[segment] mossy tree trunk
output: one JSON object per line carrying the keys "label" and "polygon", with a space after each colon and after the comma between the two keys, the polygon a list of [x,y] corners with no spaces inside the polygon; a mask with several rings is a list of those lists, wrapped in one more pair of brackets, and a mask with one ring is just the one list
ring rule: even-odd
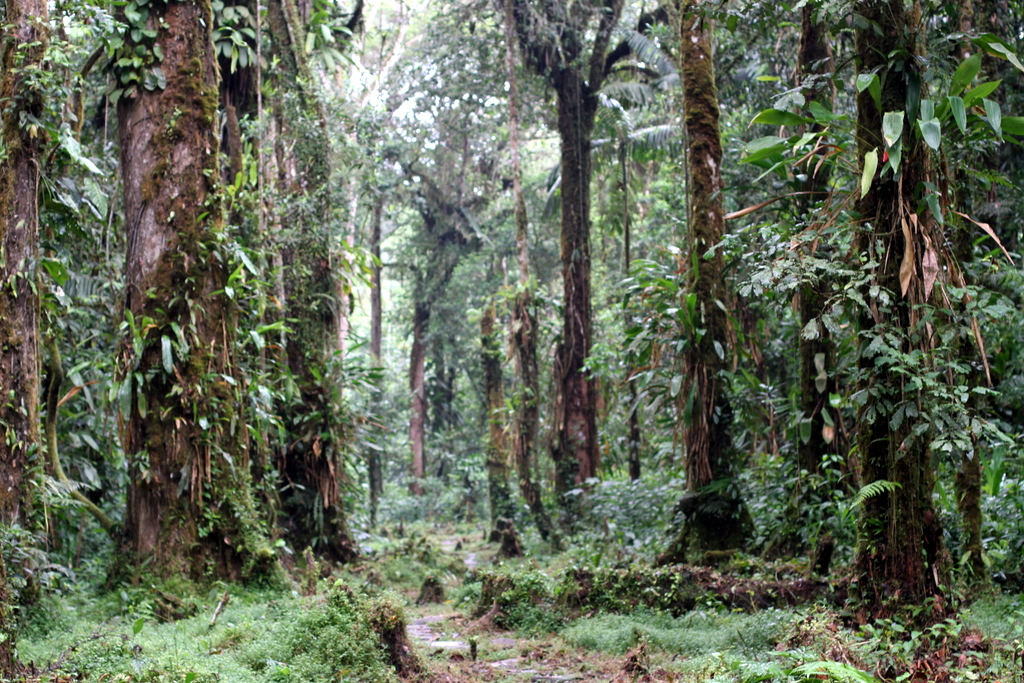
{"label": "mossy tree trunk", "polygon": [[[961,554],[965,559],[963,565],[967,572],[966,581],[975,591],[983,591],[990,587],[991,581],[985,559],[982,529],[983,517],[982,506],[982,445],[974,438],[973,448],[962,454],[959,469],[955,477],[955,487],[958,512],[960,516]],[[982,363],[977,347],[970,341],[962,340],[963,354],[974,370],[968,379],[974,386],[980,386],[983,372]],[[954,248],[961,263],[972,262],[974,247],[971,234],[962,228],[954,236]],[[960,32],[966,36],[974,31],[975,9],[971,0],[960,0],[958,21]],[[998,33],[1000,26],[985,2],[980,2],[981,18],[979,29]],[[963,189],[957,200],[963,206],[959,210],[967,212],[967,188],[969,181],[966,172],[959,170],[956,184]],[[959,55],[961,60],[971,57],[973,46],[965,40],[960,46]],[[991,73],[991,63],[983,62],[983,81],[998,80],[997,75]],[[998,155],[990,152],[983,163],[990,168],[998,168]],[[969,402],[975,409],[982,400],[980,395],[971,392]],[[985,217],[994,230],[999,229],[994,217]],[[987,54],[983,59],[990,59]]]}
{"label": "mossy tree trunk", "polygon": [[213,20],[209,2],[174,2],[151,4],[149,26],[158,32],[156,43],[162,50],[166,88],[154,91],[140,90],[119,100],[118,112],[128,240],[125,311],[129,331],[121,353],[123,392],[130,399],[123,418],[123,443],[130,460],[125,539],[128,556],[157,575],[239,579],[267,569],[275,556],[268,550],[252,501],[245,427],[234,362],[234,305],[225,293],[230,258],[225,246],[221,200],[216,185],[219,175],[217,123],[218,75],[210,32]]}
{"label": "mossy tree trunk", "polygon": [[498,529],[498,520],[514,518],[514,507],[508,485],[508,454],[507,441],[502,421],[504,402],[502,368],[502,354],[495,328],[495,307],[492,303],[485,308],[480,322],[481,336],[481,363],[483,368],[484,390],[486,401],[486,420],[488,428],[488,437],[486,451],[486,462],[492,533]]}
{"label": "mossy tree trunk", "polygon": [[303,43],[306,30],[301,9],[295,0],[273,0],[267,4],[267,22],[274,44],[274,56],[279,60],[274,107],[281,134],[292,142],[279,169],[276,191],[283,200],[280,220],[287,227],[276,236],[282,258],[285,317],[290,321],[285,352],[288,369],[294,378],[297,392],[283,410],[289,441],[280,448],[278,467],[288,485],[282,499],[282,519],[297,546],[312,546],[318,554],[340,563],[353,560],[358,549],[351,535],[339,485],[345,471],[344,454],[349,436],[340,408],[341,388],[336,379],[335,366],[343,349],[345,270],[348,262],[337,252],[335,234],[342,227],[332,218],[331,173],[331,144],[326,110],[317,88]]}
{"label": "mossy tree trunk", "polygon": [[[896,340],[897,353],[923,352],[928,357],[928,336],[914,331],[923,324],[915,307],[927,302],[926,286],[922,281],[922,259],[945,243],[928,212],[916,213],[916,189],[931,176],[926,149],[912,130],[914,119],[907,115],[902,132],[902,158],[898,176],[876,174],[869,191],[856,203],[861,219],[855,250],[878,263],[863,293],[868,304],[859,321],[861,338],[859,395],[872,397],[859,407],[857,442],[862,484],[884,488],[865,500],[859,520],[854,589],[862,618],[889,616],[903,606],[920,605],[936,597],[935,608],[920,615],[920,622],[943,617],[945,566],[939,521],[931,503],[934,482],[928,434],[914,435],[915,427],[922,426],[919,411],[904,411],[908,402],[916,408],[921,397],[905,387],[906,376],[895,370],[870,344],[879,334]],[[868,0],[859,7],[868,24],[856,34],[859,73],[878,73],[881,83],[880,108],[867,89],[857,98],[858,155],[862,165],[867,154],[886,150],[882,134],[884,112],[905,112],[908,106],[908,81],[920,78],[914,40],[918,26],[904,0]],[[892,418],[898,413],[904,416],[901,421]]]}
{"label": "mossy tree trunk", "polygon": [[[22,484],[30,456],[39,444],[40,361],[39,346],[39,300],[35,279],[38,254],[38,227],[39,157],[48,133],[34,124],[21,122],[37,120],[42,116],[44,93],[32,84],[41,65],[48,41],[48,4],[42,0],[7,0],[0,44],[0,104],[2,108],[0,153],[0,525],[21,522],[25,491]],[[1,653],[7,641],[0,641]]]}
{"label": "mossy tree trunk", "polygon": [[[800,329],[817,328],[816,334],[800,334],[800,396],[803,419],[809,423],[809,435],[805,429],[798,430],[797,459],[799,469],[812,473],[819,472],[824,457],[835,440],[836,432],[835,421],[825,421],[825,414],[829,409],[829,395],[838,393],[835,345],[828,330],[820,321],[830,294],[830,283],[819,279],[802,287],[799,293]],[[828,97],[825,103],[831,110],[833,89],[819,80],[832,74],[832,58],[826,28],[814,19],[815,6],[808,4],[801,9],[801,35],[798,70],[808,104],[823,95]],[[802,199],[800,206],[803,216],[810,218],[813,205],[825,200],[829,171],[827,163],[818,168],[817,163],[820,157],[816,155],[807,165]]]}
{"label": "mossy tree trunk", "polygon": [[732,410],[722,379],[729,342],[728,293],[724,277],[725,265],[721,251],[706,253],[724,238],[723,183],[721,174],[722,150],[719,128],[719,107],[713,69],[711,34],[698,2],[683,2],[680,18],[680,67],[684,96],[684,115],[688,141],[690,211],[688,217],[687,260],[679,265],[687,280],[686,294],[695,296],[698,320],[693,321],[695,329],[686,329],[688,341],[679,371],[685,379],[677,402],[684,426],[685,469],[687,491],[677,509],[686,516],[684,523],[666,551],[659,558],[659,563],[679,562],[707,551],[743,548],[752,529],[751,516],[732,485],[718,486],[733,475],[733,457],[729,433]]}
{"label": "mossy tree trunk", "polygon": [[520,490],[542,539],[547,541],[553,533],[552,524],[541,497],[540,486],[533,481],[532,468],[539,422],[539,390],[536,339],[536,321],[533,311],[534,305],[531,288],[528,238],[529,224],[525,199],[523,191],[519,141],[519,103],[515,33],[514,0],[503,0],[506,71],[510,86],[508,96],[508,120],[511,154],[518,271],[518,290],[514,299],[511,317],[511,344],[514,356],[514,372],[518,384],[512,428],[512,451]]}

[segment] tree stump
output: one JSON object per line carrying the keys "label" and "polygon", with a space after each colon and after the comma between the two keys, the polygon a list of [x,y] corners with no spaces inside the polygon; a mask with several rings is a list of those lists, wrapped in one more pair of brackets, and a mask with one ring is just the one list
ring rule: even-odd
{"label": "tree stump", "polygon": [[432,604],[443,603],[445,598],[442,582],[436,576],[430,575],[424,579],[417,601],[417,605]]}
{"label": "tree stump", "polygon": [[504,518],[499,520],[496,525],[496,530],[500,535],[501,546],[496,557],[504,558],[519,557],[523,555],[513,523],[511,519]]}

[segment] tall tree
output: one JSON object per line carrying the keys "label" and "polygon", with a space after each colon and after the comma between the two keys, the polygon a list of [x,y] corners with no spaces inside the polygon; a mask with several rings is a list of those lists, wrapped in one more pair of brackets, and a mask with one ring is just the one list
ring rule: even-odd
{"label": "tall tree", "polygon": [[[347,261],[339,251],[341,227],[332,215],[332,150],[329,119],[304,37],[308,35],[309,6],[290,0],[272,0],[267,7],[268,24],[280,67],[276,72],[273,106],[278,139],[278,172],[276,192],[281,199],[278,218],[285,227],[274,236],[281,254],[284,317],[290,322],[285,352],[288,370],[295,382],[290,404],[282,406],[289,439],[282,447],[277,468],[283,476],[282,518],[298,546],[313,546],[317,552],[333,560],[347,563],[358,554],[349,529],[339,483],[344,474],[345,426],[339,410],[340,390],[335,371],[347,331],[345,276]],[[363,4],[357,2],[347,24],[350,32],[359,27]]]}
{"label": "tall tree", "polygon": [[481,345],[481,362],[483,370],[486,420],[488,426],[486,460],[492,532],[498,529],[499,520],[514,518],[514,508],[508,485],[508,452],[506,434],[502,423],[501,412],[504,406],[502,367],[502,353],[495,328],[496,312],[492,302],[485,308],[480,321]]}
{"label": "tall tree", "polygon": [[877,489],[864,503],[859,526],[855,563],[856,590],[864,614],[884,617],[902,605],[920,605],[936,597],[936,613],[921,615],[926,620],[942,614],[945,567],[940,524],[931,499],[934,485],[927,412],[916,410],[923,396],[907,389],[904,376],[875,341],[883,336],[894,354],[917,353],[930,357],[933,335],[921,333],[924,324],[918,311],[931,295],[928,262],[944,244],[932,214],[916,212],[919,188],[934,179],[926,148],[914,131],[921,79],[916,40],[920,7],[910,7],[902,0],[868,0],[858,7],[865,22],[856,35],[859,75],[877,74],[880,87],[874,94],[867,88],[857,98],[858,157],[869,176],[879,157],[889,160],[856,205],[860,218],[856,252],[877,263],[863,292],[868,305],[860,317],[860,396],[871,397],[860,406],[857,442],[862,484]]}
{"label": "tall tree", "polygon": [[520,489],[543,541],[552,535],[552,524],[541,497],[540,487],[533,481],[532,467],[538,430],[540,393],[538,377],[537,350],[537,327],[531,283],[528,233],[529,223],[522,183],[519,136],[519,97],[514,10],[514,0],[504,0],[505,66],[509,84],[508,103],[508,122],[512,167],[518,282],[511,318],[511,345],[513,350],[515,375],[518,385],[512,429],[512,451]]}
{"label": "tall tree", "polygon": [[40,358],[39,327],[39,302],[35,269],[38,253],[40,154],[47,134],[40,125],[44,104],[39,75],[48,41],[48,3],[38,0],[8,0],[4,7],[3,34],[0,38],[0,135],[0,284],[0,370],[0,525],[20,522],[23,497],[22,482],[30,454],[39,443]]}
{"label": "tall tree", "polygon": [[[42,0],[6,0],[0,38],[0,529],[21,521],[25,494],[23,485],[30,455],[40,445],[38,428],[40,387],[39,301],[35,269],[38,252],[40,153],[47,135],[38,123],[44,110],[43,94],[38,77],[48,44],[48,3]],[[5,562],[0,554],[0,678],[15,678],[15,624]]]}
{"label": "tall tree", "polygon": [[[159,575],[240,578],[267,570],[275,559],[264,538],[252,501],[245,431],[233,356],[234,307],[226,291],[230,261],[226,248],[221,200],[216,184],[219,177],[217,121],[218,75],[210,32],[213,22],[210,3],[172,0],[131,16],[125,39],[131,49],[159,56],[163,87],[136,87],[118,100],[118,117],[128,239],[125,311],[128,334],[122,350],[123,393],[130,399],[124,415],[124,447],[130,458],[126,542],[128,553],[138,562],[149,560],[148,569]],[[152,41],[142,33],[156,32]]]}
{"label": "tall tree", "polygon": [[658,561],[664,563],[679,561],[702,551],[743,547],[752,527],[749,513],[732,486],[717,486],[733,476],[733,456],[729,433],[732,410],[722,378],[729,342],[728,293],[725,280],[725,264],[721,249],[708,253],[724,238],[725,226],[722,201],[723,183],[721,172],[723,156],[719,126],[719,107],[712,60],[711,29],[704,18],[699,0],[688,0],[680,6],[680,72],[683,88],[685,125],[688,139],[688,163],[689,201],[686,260],[678,264],[687,279],[686,296],[694,297],[694,317],[687,332],[688,342],[681,361],[684,383],[677,397],[684,427],[685,468],[687,492],[677,506],[685,516],[684,524]]}
{"label": "tall tree", "polygon": [[602,3],[557,1],[540,3],[527,0],[513,0],[513,14],[519,41],[527,66],[546,79],[557,95],[557,124],[560,141],[561,193],[560,243],[563,283],[563,327],[555,364],[557,388],[552,454],[556,467],[556,488],[568,523],[574,521],[576,497],[563,495],[596,474],[600,465],[596,424],[596,387],[583,366],[591,350],[592,333],[590,215],[591,143],[598,103],[597,93],[616,60],[629,54],[628,46],[610,52],[612,34],[621,16],[624,0],[606,0]]}

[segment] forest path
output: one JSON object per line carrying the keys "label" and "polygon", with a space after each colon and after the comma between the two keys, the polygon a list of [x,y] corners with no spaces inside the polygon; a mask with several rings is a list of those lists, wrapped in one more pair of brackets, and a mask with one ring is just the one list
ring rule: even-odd
{"label": "forest path", "polygon": [[[450,600],[441,604],[412,605],[407,608],[409,622],[407,633],[430,672],[431,683],[465,683],[483,681],[490,683],[561,683],[573,681],[613,681],[622,664],[607,656],[570,646],[553,634],[534,637],[496,628],[490,615],[475,620],[462,611],[455,611]],[[457,557],[471,574],[493,564],[498,545],[488,543],[479,536],[448,534],[443,533],[433,539],[445,555]],[[460,581],[449,581],[446,589],[450,595]]]}

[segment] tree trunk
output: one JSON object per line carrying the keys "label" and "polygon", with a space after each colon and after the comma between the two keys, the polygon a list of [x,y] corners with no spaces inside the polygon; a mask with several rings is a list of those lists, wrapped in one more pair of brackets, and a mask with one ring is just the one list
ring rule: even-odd
{"label": "tree trunk", "polygon": [[[818,280],[801,288],[799,299],[801,331],[817,320],[817,336],[800,334],[800,394],[803,419],[811,424],[808,439],[798,432],[797,457],[799,469],[812,473],[819,472],[823,458],[834,441],[836,427],[825,421],[824,414],[829,408],[829,394],[838,392],[835,368],[836,358],[835,347],[829,332],[820,320],[830,293],[829,283]],[[802,27],[798,67],[802,85],[815,76],[831,74],[832,66],[832,55],[825,28],[813,20],[815,8],[809,4],[801,9],[801,23]],[[801,209],[804,216],[810,216],[815,202],[823,199],[828,183],[828,165],[824,164],[816,171],[819,156],[815,155],[806,167],[807,178],[802,189],[809,193],[802,198]],[[805,87],[804,94],[808,103],[814,100],[823,90],[816,82],[812,87]],[[829,105],[833,98],[829,87]],[[816,123],[815,130],[821,129]]]}
{"label": "tree trunk", "polygon": [[[384,196],[382,192],[375,201],[371,220],[371,232],[370,239],[372,260],[371,269],[371,309],[370,332],[370,355],[375,366],[381,367],[382,337],[382,302],[381,279],[381,233]],[[367,454],[370,506],[370,526],[375,528],[380,496],[383,492],[383,482],[380,452],[374,448],[369,448]],[[379,389],[375,389],[376,396],[380,397],[381,393]]]}
{"label": "tree trunk", "polygon": [[0,553],[0,678],[7,680],[15,680],[15,659],[14,655],[16,636],[13,620],[13,601],[8,584],[5,564],[2,553]]}
{"label": "tree trunk", "polygon": [[696,2],[683,3],[680,24],[680,69],[684,94],[684,115],[689,145],[690,210],[688,220],[688,258],[680,266],[688,280],[687,292],[696,296],[696,329],[686,330],[689,341],[683,355],[681,373],[686,379],[677,399],[684,426],[685,465],[687,492],[677,507],[686,520],[667,550],[659,558],[659,563],[678,562],[710,550],[743,548],[752,530],[752,520],[742,500],[728,492],[733,486],[707,493],[705,487],[732,477],[733,467],[729,432],[732,410],[720,376],[727,368],[725,358],[729,342],[728,295],[724,278],[725,262],[720,250],[708,257],[707,251],[718,244],[724,236],[723,185],[721,174],[722,150],[719,129],[719,108],[713,70],[711,36]]}
{"label": "tree trunk", "polygon": [[558,346],[555,373],[559,385],[554,426],[556,433],[551,454],[556,467],[556,488],[567,524],[572,525],[578,515],[579,496],[565,495],[598,474],[599,456],[596,428],[596,387],[583,368],[591,349],[591,291],[590,211],[591,137],[595,118],[597,101],[578,70],[566,69],[555,75],[554,84],[558,99],[557,116],[561,148],[561,218],[560,247],[562,265],[564,314],[561,340]]}
{"label": "tree trunk", "polygon": [[[966,571],[966,583],[975,591],[983,591],[991,586],[989,571],[986,567],[982,529],[983,519],[982,504],[982,465],[980,461],[983,451],[975,438],[972,450],[962,454],[960,468],[955,477],[955,487],[958,511],[960,515],[961,555],[967,560],[963,564]],[[980,386],[981,368],[983,361],[975,344],[961,340],[962,354],[976,371],[965,379],[973,387]],[[972,261],[974,246],[969,232],[961,228],[954,237],[954,248],[961,263]],[[971,0],[961,0],[959,7],[959,31],[967,37],[974,28],[975,9]],[[987,155],[985,166],[994,170],[998,168],[998,152],[994,150]],[[965,40],[960,47],[960,59],[971,57],[973,46]],[[958,187],[969,188],[969,182],[962,167],[958,172]],[[975,410],[982,401],[981,396],[972,392],[968,401]],[[967,212],[965,196],[956,198],[963,207],[961,211]],[[991,23],[991,18],[983,11],[982,21],[986,24]],[[989,218],[987,222],[996,230],[1000,229],[995,220]],[[997,80],[994,76],[989,78],[986,72],[984,81]],[[998,30],[998,26],[992,26],[993,33]],[[984,9],[986,3],[982,2],[979,6]],[[983,61],[983,74],[987,70]],[[983,31],[987,29],[984,25],[979,27]]]}
{"label": "tree trunk", "polygon": [[279,62],[279,86],[298,94],[298,98],[279,98],[275,103],[282,131],[293,142],[287,163],[281,165],[279,193],[286,198],[282,212],[289,229],[278,236],[284,269],[285,308],[291,331],[286,344],[287,361],[299,393],[283,410],[289,441],[282,449],[277,467],[289,485],[289,494],[283,497],[282,517],[297,546],[312,546],[319,554],[338,562],[350,562],[358,553],[350,533],[339,486],[344,470],[345,426],[339,408],[341,387],[334,370],[335,355],[342,352],[347,334],[347,298],[343,273],[345,261],[332,246],[331,148],[326,111],[316,88],[303,44],[306,28],[295,0],[272,0],[267,6],[268,23]]}
{"label": "tree trunk", "polygon": [[[628,475],[631,481],[638,481],[641,477],[641,455],[642,437],[639,419],[639,405],[636,385],[627,374],[626,380],[629,390],[629,398],[627,422],[627,459]],[[623,249],[622,278],[628,278],[631,259],[631,213],[629,203],[629,147],[628,138],[624,136],[619,141],[619,160],[622,173],[623,209]],[[623,302],[625,329],[629,329],[631,322],[624,297]]]}
{"label": "tree trunk", "polygon": [[411,472],[413,479],[409,489],[416,495],[421,495],[423,491],[421,482],[425,475],[425,465],[424,446],[427,415],[427,400],[425,386],[426,336],[428,329],[431,309],[423,305],[416,305],[414,312],[413,329],[413,342],[410,356],[409,385],[412,401],[409,434],[412,451],[412,467]]}
{"label": "tree trunk", "polygon": [[514,507],[509,491],[508,483],[507,446],[502,420],[504,401],[502,382],[502,353],[494,330],[495,322],[495,312],[493,304],[486,307],[480,321],[481,331],[481,361],[483,370],[488,436],[486,455],[486,462],[492,531],[497,530],[499,519],[514,519]]}
{"label": "tree trunk", "polygon": [[127,550],[136,563],[149,560],[148,570],[163,576],[242,578],[266,571],[274,564],[274,553],[268,548],[252,501],[241,399],[232,356],[235,326],[233,304],[225,293],[230,256],[225,252],[222,208],[215,184],[219,176],[217,122],[218,79],[210,33],[213,20],[209,2],[171,2],[152,6],[148,25],[159,32],[155,42],[163,50],[164,91],[139,90],[118,100],[118,112],[128,240],[125,313],[130,331],[122,350],[123,393],[130,400],[124,411],[124,448],[130,459],[126,537]]}
{"label": "tree trunk", "polygon": [[[39,155],[48,133],[32,123],[22,123],[23,117],[37,121],[43,114],[43,92],[33,85],[33,69],[41,64],[48,42],[48,4],[42,0],[7,0],[3,34],[0,39],[0,102],[4,102],[0,162],[0,335],[0,433],[0,525],[21,522],[25,493],[22,484],[30,453],[39,445],[40,360],[39,355],[39,303],[35,268],[38,256],[38,233]],[[0,641],[0,658],[7,641]]]}
{"label": "tree trunk", "polygon": [[[553,372],[557,385],[553,424],[555,435],[550,449],[556,468],[556,487],[565,525],[571,527],[578,516],[580,497],[564,495],[598,473],[599,461],[596,424],[597,390],[582,367],[591,350],[590,219],[591,140],[598,103],[597,93],[615,60],[629,53],[628,46],[612,55],[608,49],[624,5],[623,0],[610,0],[599,6],[582,3],[550,2],[533,4],[525,0],[513,0],[505,19],[514,21],[520,44],[531,68],[549,81],[557,96],[557,120],[561,149],[561,215],[560,248],[563,282],[563,328]],[[584,54],[589,40],[589,55]]]}
{"label": "tree trunk", "polygon": [[[931,353],[914,329],[922,324],[914,307],[927,301],[919,274],[923,255],[946,242],[936,232],[928,214],[916,215],[915,189],[930,176],[927,151],[912,131],[913,118],[907,116],[902,133],[902,161],[898,180],[890,173],[875,176],[870,189],[855,207],[863,220],[853,250],[879,262],[863,292],[869,308],[862,313],[859,394],[873,397],[860,408],[858,442],[862,484],[885,488],[864,501],[859,527],[855,561],[855,594],[859,600],[861,618],[889,616],[902,606],[920,605],[935,597],[935,607],[920,616],[919,622],[944,617],[945,562],[939,520],[932,507],[934,479],[927,435],[912,434],[921,419],[915,411],[898,422],[892,419],[898,405],[908,401],[916,405],[918,398],[907,394],[903,375],[880,362],[869,344],[878,334],[897,341],[899,351]],[[903,59],[901,73],[890,66],[890,55],[915,55],[915,22],[902,0],[867,0],[859,8],[871,28],[857,30],[858,73],[877,73],[882,81],[880,109],[867,89],[858,98],[857,134],[859,158],[887,149],[881,135],[884,112],[905,112],[908,79],[919,78],[916,60]]]}
{"label": "tree trunk", "polygon": [[512,429],[513,458],[518,476],[520,491],[528,506],[541,538],[547,542],[552,533],[552,524],[542,500],[539,486],[534,483],[531,471],[539,420],[539,391],[536,346],[536,322],[532,312],[533,302],[530,281],[528,236],[529,223],[523,190],[519,143],[518,87],[516,75],[515,23],[512,0],[504,0],[505,19],[504,23],[506,70],[510,86],[508,98],[509,139],[511,148],[519,289],[514,300],[511,318],[511,340],[514,356],[514,370],[518,385]]}

